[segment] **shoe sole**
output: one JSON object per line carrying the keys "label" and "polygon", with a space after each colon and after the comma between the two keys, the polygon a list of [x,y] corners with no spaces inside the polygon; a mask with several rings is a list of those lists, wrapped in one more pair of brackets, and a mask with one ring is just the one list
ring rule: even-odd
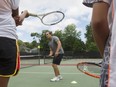
{"label": "shoe sole", "polygon": [[63,78],[59,78],[59,80],[63,80]]}
{"label": "shoe sole", "polygon": [[50,79],[50,82],[57,82],[61,80],[51,81]]}

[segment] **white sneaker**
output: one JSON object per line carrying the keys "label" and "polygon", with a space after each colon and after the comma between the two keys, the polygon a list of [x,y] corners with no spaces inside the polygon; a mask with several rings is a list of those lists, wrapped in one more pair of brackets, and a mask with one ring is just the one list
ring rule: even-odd
{"label": "white sneaker", "polygon": [[59,80],[62,80],[64,78],[60,75],[58,76]]}
{"label": "white sneaker", "polygon": [[55,77],[49,81],[53,82],[56,82],[60,80],[59,77]]}

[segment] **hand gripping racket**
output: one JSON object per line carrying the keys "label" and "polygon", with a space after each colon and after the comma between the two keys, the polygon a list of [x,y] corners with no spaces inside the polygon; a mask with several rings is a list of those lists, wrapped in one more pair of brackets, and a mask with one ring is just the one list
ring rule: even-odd
{"label": "hand gripping racket", "polygon": [[90,76],[97,78],[100,78],[100,72],[101,64],[100,63],[88,62],[81,62],[77,64],[77,69],[83,73]]}
{"label": "hand gripping racket", "polygon": [[63,20],[65,16],[63,12],[59,11],[54,11],[42,14],[29,13],[28,11],[25,11],[21,13],[26,14],[27,14],[26,17],[31,16],[39,18],[44,25],[48,25],[49,26],[54,25],[62,21]]}

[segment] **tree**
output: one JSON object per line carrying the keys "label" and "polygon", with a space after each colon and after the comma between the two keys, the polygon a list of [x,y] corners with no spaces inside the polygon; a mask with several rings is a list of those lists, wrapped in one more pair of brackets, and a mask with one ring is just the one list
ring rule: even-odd
{"label": "tree", "polygon": [[40,51],[48,51],[49,49],[48,44],[48,40],[46,38],[45,33],[49,30],[43,30],[41,35],[40,46]]}
{"label": "tree", "polygon": [[85,48],[85,46],[83,42],[80,38],[81,32],[80,31],[78,32],[77,33],[76,26],[77,25],[71,24],[69,25],[65,28],[63,36],[64,38],[63,46],[64,46],[65,51],[74,51],[72,52],[77,51],[83,51]]}
{"label": "tree", "polygon": [[90,24],[86,26],[86,30],[87,32],[85,34],[85,38],[87,39],[86,42],[86,51],[98,51],[97,47],[96,46],[95,42],[93,38],[91,25]]}
{"label": "tree", "polygon": [[40,38],[42,36],[36,32],[32,32],[34,33],[31,33],[31,38],[32,36],[35,41],[36,38]]}
{"label": "tree", "polygon": [[36,32],[32,32],[34,33],[31,33],[31,37],[33,37],[33,39],[32,44],[33,48],[38,47],[40,41],[41,35]]}
{"label": "tree", "polygon": [[18,44],[19,46],[23,44],[23,41],[22,40],[18,40]]}
{"label": "tree", "polygon": [[20,52],[29,52],[31,47],[30,45],[32,45],[28,42],[24,42],[20,40],[18,40],[18,43]]}
{"label": "tree", "polygon": [[33,47],[31,43],[27,42],[23,42],[27,48],[28,48],[32,49]]}
{"label": "tree", "polygon": [[54,34],[55,36],[59,37],[59,38],[60,40],[62,44],[64,40],[63,31],[61,30],[56,30]]}

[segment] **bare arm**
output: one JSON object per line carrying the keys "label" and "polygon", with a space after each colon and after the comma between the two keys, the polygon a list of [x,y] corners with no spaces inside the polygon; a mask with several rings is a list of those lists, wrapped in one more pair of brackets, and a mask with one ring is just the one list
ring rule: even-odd
{"label": "bare arm", "polygon": [[50,56],[54,55],[53,54],[53,52],[51,48],[50,49],[49,57]]}
{"label": "bare arm", "polygon": [[28,12],[29,11],[25,10],[19,15],[19,21],[22,26],[22,24],[23,20],[27,17],[29,16]]}
{"label": "bare arm", "polygon": [[16,10],[12,10],[12,17],[14,18],[16,25],[16,26],[21,25],[22,25],[23,20],[27,17],[29,16],[28,11],[26,10],[24,10],[22,14],[19,15],[19,9],[17,8]]}
{"label": "bare arm", "polygon": [[92,29],[92,31],[95,41],[100,52],[101,56],[103,56],[105,44],[109,34],[109,29],[107,17],[109,6],[107,3],[102,2],[100,3],[95,3],[93,6],[92,21],[91,23],[93,31]]}

